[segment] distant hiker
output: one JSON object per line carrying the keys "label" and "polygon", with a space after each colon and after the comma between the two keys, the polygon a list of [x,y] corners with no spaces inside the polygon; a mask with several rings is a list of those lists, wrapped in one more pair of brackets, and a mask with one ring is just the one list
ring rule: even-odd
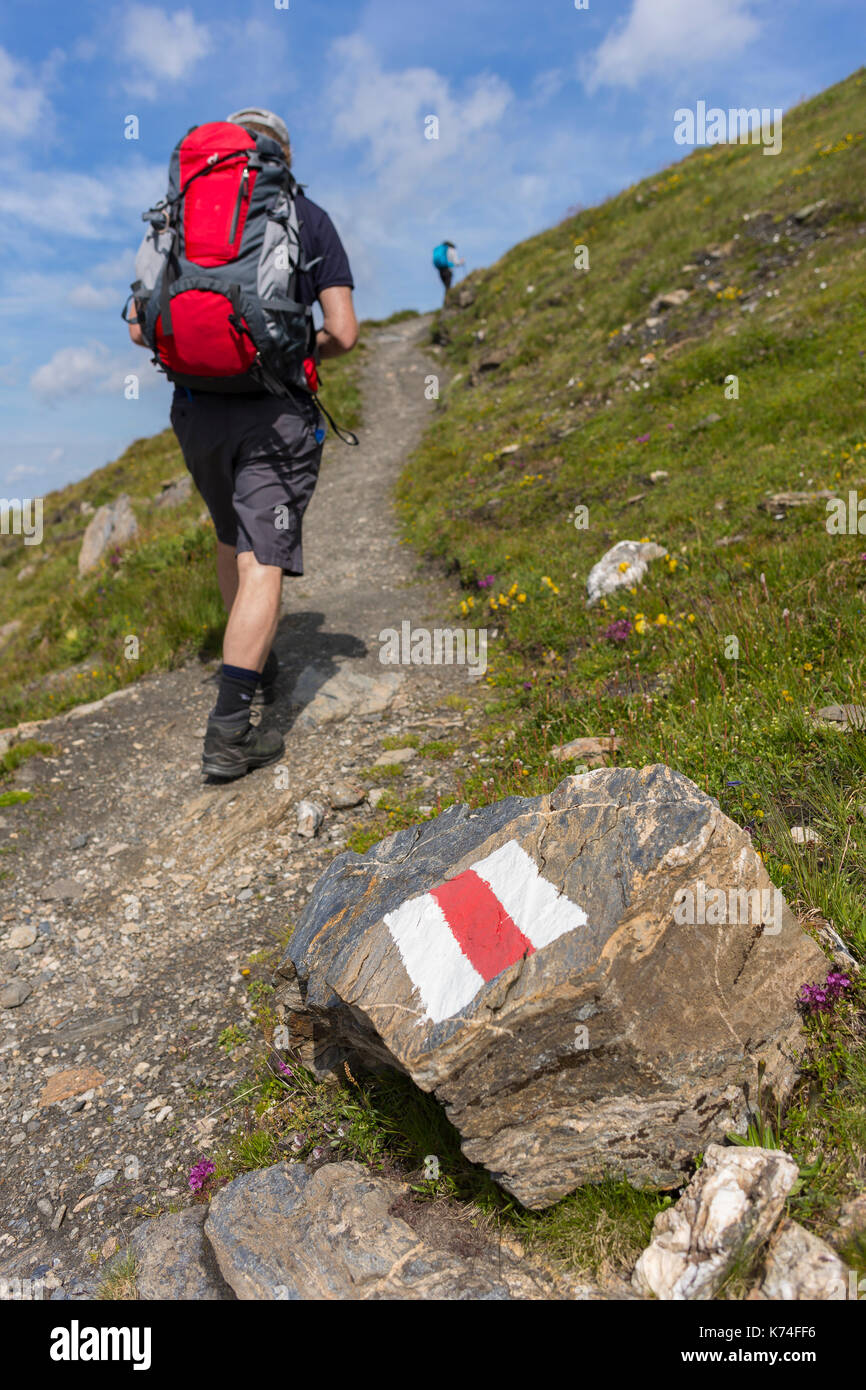
{"label": "distant hiker", "polygon": [[[302,575],[302,520],[316,484],[325,434],[317,392],[317,360],[351,351],[359,332],[352,301],[353,282],[346,253],[327,213],[306,197],[292,175],[289,132],[279,115],[251,106],[219,121],[191,128],[172,152],[167,198],[142,216],[151,223],[138,253],[129,330],[133,342],[148,347],[175,387],[170,417],[187,465],[217,530],[217,577],[228,614],[217,702],[208,720],[202,763],[204,774],[231,779],[279,758],[285,750],[281,734],[250,724],[250,705],[274,701],[278,664],[272,649],[280,612],[282,577]],[[323,327],[314,331],[312,306],[318,300],[323,314]]]}
{"label": "distant hiker", "polygon": [[454,268],[465,264],[465,258],[457,259],[456,248],[453,242],[446,240],[435,247],[433,253],[433,265],[438,270],[440,278],[444,286],[446,295],[452,283]]}

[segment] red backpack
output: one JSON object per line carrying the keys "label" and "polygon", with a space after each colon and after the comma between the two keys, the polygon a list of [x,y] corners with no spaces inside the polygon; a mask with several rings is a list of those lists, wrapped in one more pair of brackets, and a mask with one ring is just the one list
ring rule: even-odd
{"label": "red backpack", "polygon": [[150,224],[136,258],[136,279],[131,288],[145,340],[170,380],[186,387],[223,392],[263,389],[284,397],[297,388],[313,392],[318,389],[312,308],[297,301],[297,275],[317,262],[303,263],[295,198],[298,187],[277,141],[230,122],[211,122],[191,129],[172,151],[167,197],[141,216]]}

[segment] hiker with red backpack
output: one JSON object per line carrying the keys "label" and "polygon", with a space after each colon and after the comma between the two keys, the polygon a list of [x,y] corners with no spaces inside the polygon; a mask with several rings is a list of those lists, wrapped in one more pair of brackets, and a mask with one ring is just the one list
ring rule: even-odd
{"label": "hiker with red backpack", "polygon": [[[351,351],[359,331],[352,301],[353,282],[346,253],[327,213],[306,197],[292,175],[289,131],[278,115],[254,106],[189,130],[172,153],[167,197],[142,216],[150,224],[138,253],[131,297],[135,312],[124,309],[132,341],[153,351],[153,360],[176,386],[170,415],[186,464],[212,518],[217,535],[217,575],[228,615],[217,701],[207,723],[202,764],[204,774],[231,780],[279,758],[285,750],[282,735],[250,723],[251,704],[273,702],[279,664],[272,650],[279,617],[283,575],[302,575],[302,519],[316,485],[325,435],[323,415],[347,443],[357,443],[355,436],[337,429],[318,397],[317,361]],[[320,303],[323,326],[314,331],[313,305]]]}

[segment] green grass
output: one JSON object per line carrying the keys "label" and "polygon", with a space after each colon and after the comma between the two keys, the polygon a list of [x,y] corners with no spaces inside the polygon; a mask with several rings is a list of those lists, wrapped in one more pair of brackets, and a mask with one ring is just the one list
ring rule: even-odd
{"label": "green grass", "polygon": [[[783,152],[771,160],[749,145],[698,150],[677,165],[513,248],[495,265],[465,278],[475,297],[464,309],[452,298],[431,329],[453,373],[435,422],[404,472],[397,494],[406,538],[456,579],[454,615],[498,634],[490,644],[484,731],[490,760],[466,770],[458,793],[473,805],[548,791],[572,768],[551,760],[551,747],[580,735],[618,734],[621,764],[667,763],[690,777],[751,833],[773,879],[806,923],[829,919],[858,960],[866,948],[866,736],[818,726],[813,713],[826,704],[863,701],[866,539],[827,531],[825,502],[817,499],[777,520],[759,505],[769,493],[795,491],[866,495],[866,431],[861,410],[866,377],[866,250],[862,243],[866,80],[862,71],[786,115]],[[828,1036],[819,1046],[807,1028],[803,1082],[779,1134],[807,1174],[792,1205],[808,1225],[827,1230],[833,1210],[861,1186],[865,1089],[860,991],[854,1003],[821,1024]],[[585,605],[586,574],[612,543],[624,538],[658,540],[668,551],[639,589],[621,590],[590,610]],[[683,306],[652,314],[653,296],[680,287],[690,292]],[[800,848],[790,837],[792,825],[812,826],[821,843]],[[573,269],[574,247],[589,247],[590,271]],[[479,371],[480,361],[497,351],[506,356],[498,370]],[[799,222],[793,214],[823,199],[824,207]],[[739,398],[726,397],[726,379],[737,376]],[[709,266],[705,249],[727,243]],[[627,619],[624,641],[609,626]]]}

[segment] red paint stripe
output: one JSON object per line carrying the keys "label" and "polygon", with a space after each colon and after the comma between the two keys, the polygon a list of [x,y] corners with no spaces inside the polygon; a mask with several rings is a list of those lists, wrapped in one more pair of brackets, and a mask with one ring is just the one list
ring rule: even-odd
{"label": "red paint stripe", "polygon": [[518,928],[490,888],[472,869],[429,891],[442,910],[452,932],[465,955],[485,981],[489,981],[523,956],[534,952],[534,947]]}

